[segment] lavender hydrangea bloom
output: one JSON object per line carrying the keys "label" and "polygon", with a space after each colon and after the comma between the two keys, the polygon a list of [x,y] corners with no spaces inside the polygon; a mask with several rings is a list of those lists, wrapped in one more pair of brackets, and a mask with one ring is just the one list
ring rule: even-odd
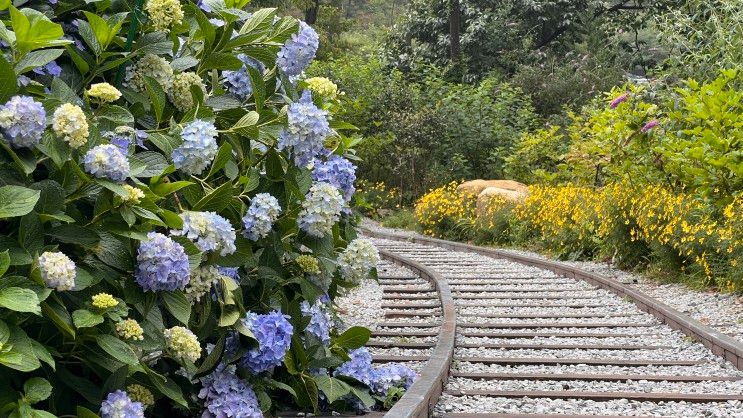
{"label": "lavender hydrangea bloom", "polygon": [[303,316],[310,316],[310,321],[304,331],[315,336],[325,344],[329,344],[330,338],[329,334],[331,319],[324,304],[318,301],[314,305],[310,305],[308,301],[301,301],[300,308]]}
{"label": "lavender hydrangea bloom", "polygon": [[389,390],[394,387],[399,387],[407,390],[413,384],[417,377],[416,373],[408,367],[398,363],[393,363],[373,369],[372,376],[370,387],[372,391],[382,396],[387,396]]}
{"label": "lavender hydrangea bloom", "polygon": [[0,129],[4,137],[12,147],[17,148],[25,147],[30,148],[39,143],[42,137],[46,124],[46,113],[41,103],[38,102],[27,96],[14,96],[10,100],[0,107]]}
{"label": "lavender hydrangea bloom", "polygon": [[48,75],[54,77],[59,77],[62,72],[62,68],[54,61],[52,61],[41,67],[37,67],[33,69],[33,73],[40,75]]}
{"label": "lavender hydrangea bloom", "polygon": [[172,158],[175,166],[187,174],[196,175],[201,174],[211,163],[218,151],[218,147],[216,139],[218,133],[215,127],[212,123],[197,119],[187,125],[183,130],[181,135],[184,141],[180,146],[173,151]]}
{"label": "lavender hydrangea bloom", "polygon": [[280,50],[277,56],[276,62],[280,69],[290,77],[297,77],[308,67],[314,58],[319,46],[319,37],[316,31],[306,23],[300,21],[298,33],[292,35],[292,38],[285,43]]}
{"label": "lavender hydrangea bloom", "polygon": [[234,253],[236,249],[235,244],[236,234],[234,229],[228,220],[214,212],[197,212],[189,211],[181,214],[180,216],[183,221],[183,229],[171,231],[172,234],[178,236],[184,236],[195,242],[196,246],[202,251],[219,251],[220,255],[226,255]]}
{"label": "lavender hydrangea bloom", "polygon": [[200,418],[259,418],[263,417],[256,395],[250,385],[236,375],[234,366],[223,367],[219,366],[214,372],[200,379],[202,387],[198,394],[199,398],[204,400],[204,409]]}
{"label": "lavender hydrangea bloom", "polygon": [[236,71],[224,71],[223,74],[225,81],[225,85],[228,91],[242,100],[244,100],[252,94],[252,84],[248,70],[248,67],[252,67],[262,73],[264,67],[260,62],[251,58],[244,54],[238,54],[237,56],[243,63],[242,67]]}
{"label": "lavender hydrangea bloom", "polygon": [[290,346],[293,332],[293,326],[288,322],[289,317],[283,314],[279,311],[273,311],[269,313],[260,315],[253,313],[247,313],[243,323],[254,335],[259,344],[259,348],[254,348],[248,351],[241,359],[241,365],[249,369],[254,373],[259,373],[270,370],[274,367],[281,364]]}
{"label": "lavender hydrangea bloom", "polygon": [[218,266],[218,270],[221,275],[229,278],[236,281],[238,280],[238,272],[239,268],[237,267],[226,267]]}
{"label": "lavender hydrangea bloom", "polygon": [[317,160],[316,159],[312,173],[313,180],[330,184],[342,192],[345,201],[349,203],[355,191],[354,183],[356,179],[355,171],[357,167],[346,159],[337,155],[333,155],[325,161]]}
{"label": "lavender hydrangea bloom", "polygon": [[125,391],[117,390],[116,391],[109,393],[105,400],[101,403],[100,414],[101,418],[144,418],[144,408],[141,402],[133,402]]}
{"label": "lavender hydrangea bloom", "polygon": [[334,372],[334,376],[346,376],[357,380],[369,386],[371,385],[373,376],[372,357],[370,353],[366,347],[362,347],[349,352],[350,360],[340,365]]}
{"label": "lavender hydrangea bloom", "polygon": [[277,199],[268,193],[260,193],[253,197],[253,198],[245,216],[243,217],[244,231],[243,233],[246,238],[255,241],[266,236],[271,230],[273,224],[276,220],[281,212],[281,208]]}
{"label": "lavender hydrangea bloom", "polygon": [[130,176],[130,164],[126,157],[122,152],[120,148],[112,144],[106,144],[104,145],[99,145],[89,150],[85,155],[83,160],[86,171],[94,176],[98,178],[105,178],[120,183],[125,181]]}
{"label": "lavender hydrangea bloom", "polygon": [[147,236],[147,240],[140,244],[137,257],[137,266],[135,270],[135,278],[138,284],[146,291],[166,291],[183,290],[188,283],[190,272],[189,260],[182,246],[166,236],[155,232],[150,232]]}
{"label": "lavender hydrangea bloom", "polygon": [[312,101],[311,92],[305,89],[300,100],[290,105],[288,111],[288,127],[279,135],[279,148],[289,150],[293,156],[295,163],[299,166],[306,166],[316,157],[322,153],[325,139],[332,133],[326,117],[327,113],[316,107]]}
{"label": "lavender hydrangea bloom", "polygon": [[310,189],[302,203],[302,208],[299,213],[297,218],[297,222],[301,230],[312,236],[321,238],[331,232],[334,224],[339,220],[341,212],[344,206],[343,198],[336,188],[329,184],[325,183],[315,183]]}

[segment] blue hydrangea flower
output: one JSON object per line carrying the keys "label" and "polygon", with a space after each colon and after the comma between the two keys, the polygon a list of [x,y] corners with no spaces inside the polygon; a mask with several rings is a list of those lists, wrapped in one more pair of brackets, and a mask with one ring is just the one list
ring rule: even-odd
{"label": "blue hydrangea flower", "polygon": [[293,103],[289,106],[287,115],[288,121],[288,127],[280,134],[278,144],[280,149],[287,149],[292,155],[296,164],[300,166],[307,166],[316,157],[322,154],[325,139],[333,132],[326,117],[327,113],[316,107],[312,101],[311,92],[306,89],[298,102]]}
{"label": "blue hydrangea flower", "polygon": [[253,90],[248,68],[249,67],[256,69],[260,72],[262,72],[264,67],[260,62],[251,58],[244,54],[238,54],[237,58],[243,62],[241,69],[234,71],[224,71],[223,74],[225,81],[225,85],[228,91],[242,100],[244,100],[251,95]]}
{"label": "blue hydrangea flower", "polygon": [[362,347],[349,352],[350,360],[340,365],[334,372],[334,376],[346,376],[357,380],[369,386],[371,385],[373,375],[372,356],[366,347]]}
{"label": "blue hydrangea flower", "polygon": [[100,414],[101,418],[144,418],[144,408],[141,402],[133,402],[126,392],[117,389],[116,391],[109,393],[105,400],[101,403]]}
{"label": "blue hydrangea flower", "polygon": [[266,236],[271,230],[273,224],[281,213],[281,208],[277,199],[268,193],[260,193],[253,197],[245,216],[243,217],[244,231],[243,233],[246,238],[255,241]]}
{"label": "blue hydrangea flower", "polygon": [[314,58],[319,46],[319,37],[317,33],[314,29],[304,22],[300,21],[298,33],[292,35],[292,38],[284,44],[278,53],[276,63],[279,68],[290,77],[297,77],[308,67]]}
{"label": "blue hydrangea flower", "polygon": [[341,212],[344,206],[343,198],[336,188],[329,184],[325,183],[315,183],[310,189],[302,203],[302,208],[299,213],[297,219],[297,223],[301,230],[312,236],[320,238],[332,232],[333,225],[339,220]]}
{"label": "blue hydrangea flower", "polygon": [[215,127],[212,123],[202,120],[197,119],[187,125],[182,132],[183,143],[173,151],[172,158],[175,166],[187,174],[196,175],[201,174],[211,163],[218,151],[218,147],[216,139],[218,133]]}
{"label": "blue hydrangea flower", "polygon": [[238,281],[238,272],[239,268],[237,267],[226,267],[218,266],[218,270],[220,274],[229,278],[235,281]]}
{"label": "blue hydrangea flower", "polygon": [[236,375],[234,366],[223,367],[219,366],[215,371],[200,379],[202,387],[198,394],[199,398],[204,400],[204,408],[201,418],[263,418],[258,400],[251,386]]}
{"label": "blue hydrangea flower", "polygon": [[337,155],[333,155],[325,161],[317,160],[316,159],[312,173],[313,180],[330,184],[341,191],[346,202],[350,201],[355,191],[354,183],[356,179],[355,171],[357,167],[346,159]]}
{"label": "blue hydrangea flower", "polygon": [[41,67],[37,67],[33,69],[33,72],[39,75],[48,75],[53,77],[57,77],[61,76],[62,68],[54,61],[52,61]]}
{"label": "blue hydrangea flower", "polygon": [[219,251],[220,255],[226,255],[234,253],[236,249],[235,244],[236,235],[235,230],[228,220],[214,212],[199,212],[189,211],[181,214],[180,216],[183,221],[183,229],[171,231],[172,234],[178,236],[185,236],[189,239],[195,242],[196,246],[202,251]]}
{"label": "blue hydrangea flower", "polygon": [[254,373],[259,373],[270,370],[281,364],[290,346],[293,332],[293,327],[289,321],[289,317],[283,314],[279,311],[273,311],[269,313],[260,315],[253,313],[247,313],[243,323],[254,335],[259,344],[258,348],[251,348],[241,359],[241,365],[249,369]]}
{"label": "blue hydrangea flower", "polygon": [[301,301],[300,308],[303,316],[310,316],[310,321],[304,331],[313,335],[325,344],[329,344],[330,338],[329,333],[330,329],[331,319],[326,307],[324,304],[318,301],[314,305],[310,305],[308,301]]}
{"label": "blue hydrangea flower", "polygon": [[120,183],[126,180],[130,174],[130,165],[128,160],[119,147],[111,144],[105,144],[96,146],[88,151],[85,155],[83,160],[86,172],[87,172],[98,178],[105,178]]}
{"label": "blue hydrangea flower", "polygon": [[188,257],[183,247],[163,234],[151,232],[147,235],[147,240],[140,243],[137,258],[137,265],[135,271],[135,278],[138,284],[146,291],[166,291],[183,290],[189,281],[190,269]]}
{"label": "blue hydrangea flower", "polygon": [[25,147],[31,148],[40,142],[43,133],[46,126],[46,113],[42,104],[27,96],[14,96],[10,100],[0,107],[0,131],[12,147],[17,148]]}
{"label": "blue hydrangea flower", "polygon": [[372,391],[382,396],[387,396],[389,390],[394,387],[399,387],[406,390],[410,388],[418,376],[413,370],[408,367],[398,363],[392,363],[373,369],[372,378],[370,386]]}

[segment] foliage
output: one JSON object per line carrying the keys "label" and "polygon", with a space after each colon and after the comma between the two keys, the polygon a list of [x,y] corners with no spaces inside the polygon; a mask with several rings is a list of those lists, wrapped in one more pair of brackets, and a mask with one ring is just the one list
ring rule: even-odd
{"label": "foliage", "polygon": [[[313,30],[292,17],[276,17],[276,9],[244,10],[247,0],[193,2],[149,1],[146,14],[126,2],[74,1],[58,2],[34,1],[19,9],[1,1],[0,119],[3,137],[0,158],[0,371],[0,416],[130,416],[152,415],[225,416],[221,408],[238,407],[243,415],[258,416],[285,406],[304,409],[372,407],[387,400],[387,393],[372,393],[366,383],[333,377],[332,372],[369,338],[369,331],[356,327],[318,339],[306,329],[312,320],[300,307],[334,295],[373,271],[377,251],[354,236],[354,215],[333,183],[348,189],[348,172],[339,180],[329,171],[314,182],[312,168],[298,159],[353,157],[355,140],[341,133],[353,127],[329,112],[337,103],[306,90],[299,105],[304,82],[288,77],[283,68],[306,65],[316,41]],[[251,87],[238,96],[227,91],[225,72],[242,72],[231,80]],[[320,143],[315,149],[299,152],[302,141],[278,143],[288,136]],[[246,370],[246,358],[261,364],[260,373]],[[255,234],[240,229],[242,225],[262,225]],[[313,257],[318,267],[306,272],[307,257]],[[363,249],[338,259],[347,247]],[[332,206],[325,196],[335,196]]]}
{"label": "foliage", "polygon": [[362,180],[358,182],[358,188],[356,196],[358,208],[366,215],[377,219],[391,211],[400,208],[400,194],[398,189],[393,187],[389,187],[382,182],[372,183]]}

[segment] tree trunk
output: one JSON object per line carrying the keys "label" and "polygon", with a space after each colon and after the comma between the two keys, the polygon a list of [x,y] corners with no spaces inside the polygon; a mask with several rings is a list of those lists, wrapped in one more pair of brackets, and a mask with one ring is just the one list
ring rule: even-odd
{"label": "tree trunk", "polygon": [[312,4],[309,8],[305,10],[305,22],[310,25],[314,25],[317,21],[320,4],[320,0],[312,0]]}
{"label": "tree trunk", "polygon": [[450,30],[450,57],[452,64],[458,64],[461,60],[461,51],[460,38],[461,24],[460,5],[459,0],[450,0],[449,20]]}

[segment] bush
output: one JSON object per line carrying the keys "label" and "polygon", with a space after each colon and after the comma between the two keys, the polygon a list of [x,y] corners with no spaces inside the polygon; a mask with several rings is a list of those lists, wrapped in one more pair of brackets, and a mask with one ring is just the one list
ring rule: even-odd
{"label": "bush", "polygon": [[[0,128],[3,135],[0,172],[0,394],[2,416],[142,417],[145,406],[148,416],[227,416],[237,410],[241,416],[257,417],[287,407],[309,410],[372,407],[400,389],[371,392],[371,380],[347,372],[350,351],[364,345],[370,331],[355,326],[339,335],[329,319],[333,297],[373,272],[379,256],[368,241],[356,239],[349,203],[353,192],[352,146],[356,141],[339,133],[351,127],[326,111],[336,107],[325,82],[298,80],[317,49],[317,34],[303,22],[275,15],[275,9],[242,11],[248,0],[204,3],[205,12],[194,2],[150,0],[138,20],[121,2],[31,2],[19,10],[2,1],[0,13],[11,18],[0,33],[4,49],[0,54]],[[354,366],[371,370],[371,362],[354,362]]]}

